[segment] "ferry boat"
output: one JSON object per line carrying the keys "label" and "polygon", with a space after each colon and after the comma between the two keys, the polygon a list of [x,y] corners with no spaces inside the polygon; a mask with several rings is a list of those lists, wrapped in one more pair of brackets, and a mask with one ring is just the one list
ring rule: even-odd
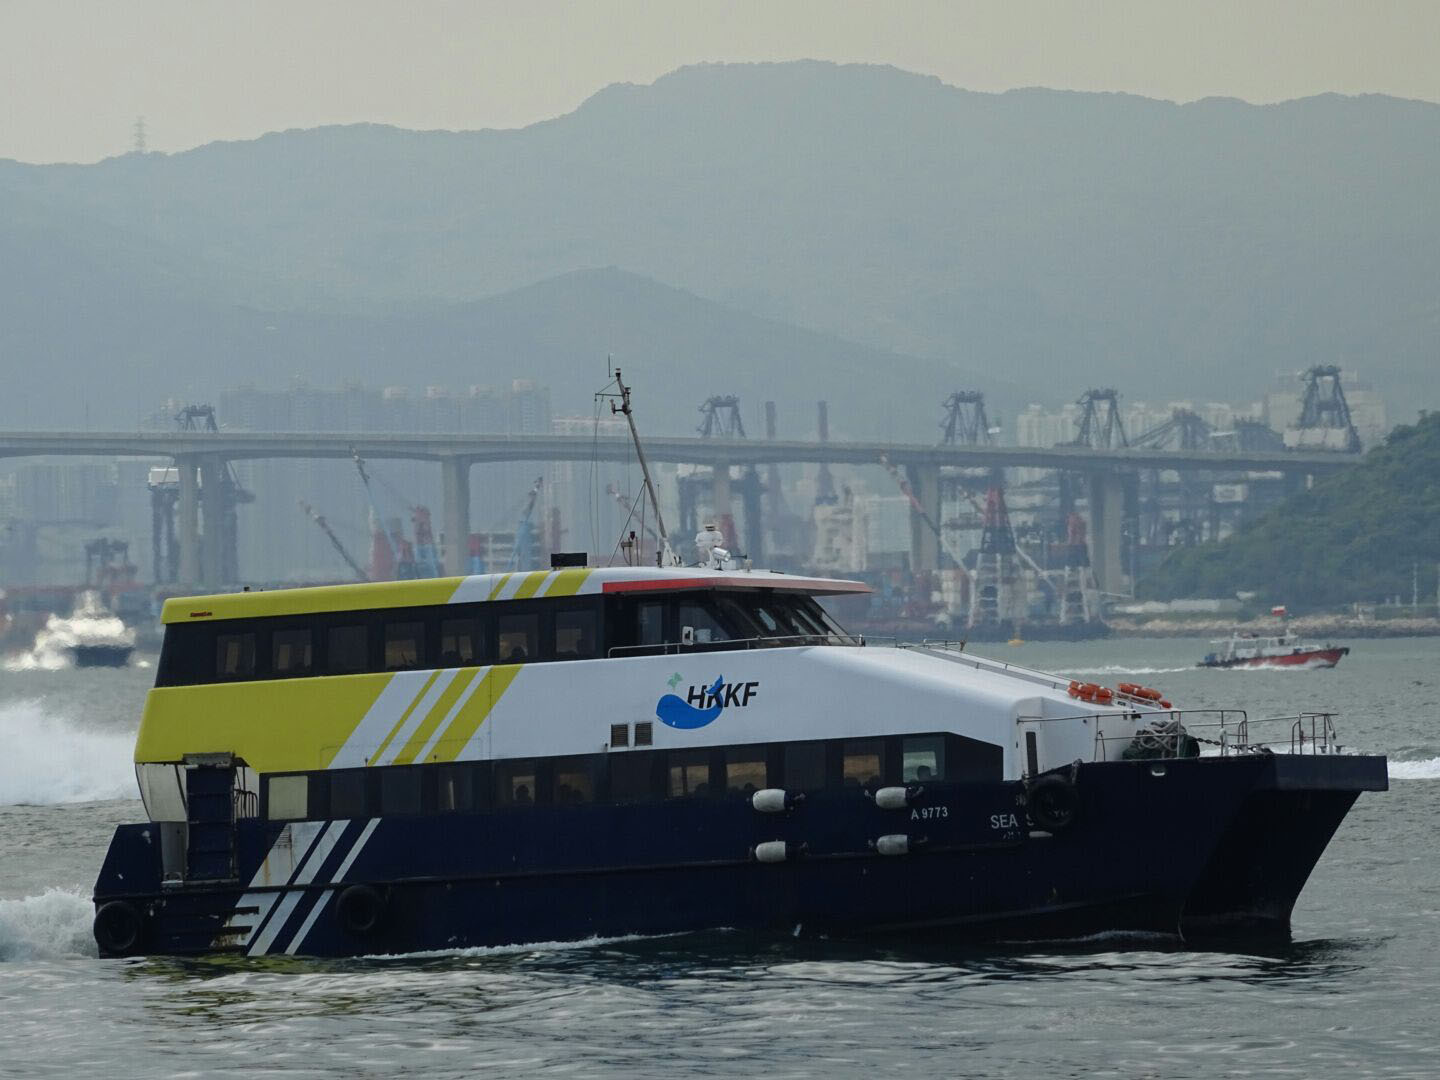
{"label": "ferry boat", "polygon": [[1360,792],[1387,788],[1385,758],[1339,754],[1330,716],[1280,717],[1275,753],[1243,712],[1179,712],[1148,688],[1084,685],[941,645],[877,647],[842,630],[819,599],[866,590],[865,584],[738,568],[721,548],[705,551],[707,567],[677,567],[641,453],[660,543],[659,566],[589,567],[561,556],[549,570],[169,599],[163,608],[164,642],[135,747],[137,777],[148,820],[117,827],[96,883],[94,933],[101,955],[229,953],[352,956],[723,928],[791,934],[921,933],[1035,939],[1110,930],[1176,933],[1284,933],[1307,876]]}
{"label": "ferry boat", "polygon": [[[1317,858],[1360,791],[1386,788],[1384,758],[1336,754],[1328,717],[1301,752],[1262,753],[1245,717],[1163,710],[1145,696],[1105,692],[942,646],[876,647],[844,633],[816,600],[864,585],[747,570],[565,567],[531,572],[171,599],[164,608],[165,641],[136,744],[137,777],[149,820],[117,829],[95,887],[95,935],[102,954],[239,952],[342,956],[732,927],[832,934],[918,930],[1033,938],[1111,931],[1287,931],[1292,906]],[[1170,725],[1213,740],[1222,755],[1184,758]],[[1281,726],[1292,737],[1308,721],[1297,716]]]}
{"label": "ferry boat", "polygon": [[1208,654],[1197,666],[1221,668],[1244,667],[1294,667],[1333,668],[1350,651],[1348,647],[1330,645],[1318,646],[1303,641],[1285,629],[1274,635],[1261,635],[1234,633],[1230,638],[1212,641],[1219,649]]}

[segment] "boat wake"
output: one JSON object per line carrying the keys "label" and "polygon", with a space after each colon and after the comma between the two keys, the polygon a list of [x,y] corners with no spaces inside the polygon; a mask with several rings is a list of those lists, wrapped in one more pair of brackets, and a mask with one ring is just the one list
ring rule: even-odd
{"label": "boat wake", "polygon": [[11,900],[0,900],[0,963],[73,957],[96,957],[97,951],[91,932],[93,909],[90,897],[79,890],[52,887],[42,894]]}
{"label": "boat wake", "polygon": [[40,701],[19,701],[0,705],[0,743],[6,750],[0,757],[0,805],[44,805],[86,802],[139,797],[132,761],[133,735],[82,728],[66,719],[46,716]]}
{"label": "boat wake", "polygon": [[1392,759],[1388,761],[1388,775],[1391,780],[1401,780],[1440,779],[1440,756],[1427,759],[1399,761]]}
{"label": "boat wake", "polygon": [[73,612],[67,618],[51,613],[44,628],[38,631],[31,649],[3,660],[3,669],[9,671],[54,671],[73,666],[74,648],[89,646],[134,646],[134,632],[103,606],[96,592],[83,592]]}

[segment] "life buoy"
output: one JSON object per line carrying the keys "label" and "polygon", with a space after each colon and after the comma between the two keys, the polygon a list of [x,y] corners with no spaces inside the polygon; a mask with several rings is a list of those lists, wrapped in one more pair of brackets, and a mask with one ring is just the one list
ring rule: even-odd
{"label": "life buoy", "polygon": [[1141,689],[1140,685],[1127,682],[1122,682],[1118,684],[1118,690],[1123,694],[1133,696]]}
{"label": "life buoy", "polygon": [[1134,696],[1148,700],[1155,701],[1159,701],[1162,696],[1159,691],[1151,688],[1141,686],[1136,689]]}
{"label": "life buoy", "polygon": [[108,956],[127,956],[138,950],[144,934],[144,918],[134,905],[126,901],[111,901],[102,905],[97,911],[93,926],[93,935],[102,954]]}
{"label": "life buoy", "polygon": [[1057,774],[1047,774],[1036,779],[1029,787],[1027,793],[1027,805],[1030,818],[1037,828],[1051,832],[1057,832],[1067,827],[1074,821],[1079,809],[1079,796],[1075,785],[1065,777]]}
{"label": "life buoy", "polygon": [[1096,691],[1091,700],[1097,703],[1104,704],[1110,704],[1114,699],[1114,693],[1108,688],[1101,687]]}
{"label": "life buoy", "polygon": [[378,890],[366,885],[354,885],[342,890],[336,901],[336,920],[341,929],[351,935],[362,937],[372,934],[378,930],[383,923],[388,906],[385,898]]}

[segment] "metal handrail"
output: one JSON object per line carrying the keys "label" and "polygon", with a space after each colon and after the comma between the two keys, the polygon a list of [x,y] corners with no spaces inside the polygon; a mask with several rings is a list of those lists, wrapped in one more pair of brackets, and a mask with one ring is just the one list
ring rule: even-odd
{"label": "metal handrail", "polygon": [[863,636],[840,633],[828,633],[727,639],[717,641],[692,643],[670,642],[646,645],[616,646],[607,650],[607,657],[649,655],[669,655],[684,652],[710,652],[739,651],[767,647],[797,647],[807,645],[862,647],[867,643]]}

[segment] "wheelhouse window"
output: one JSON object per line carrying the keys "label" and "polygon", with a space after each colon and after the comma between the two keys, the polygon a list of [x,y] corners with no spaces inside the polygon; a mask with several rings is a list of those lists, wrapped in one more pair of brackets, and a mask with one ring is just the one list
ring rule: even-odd
{"label": "wheelhouse window", "polygon": [[593,606],[579,609],[561,609],[556,612],[554,618],[554,655],[557,660],[593,658],[597,652],[597,614]]}
{"label": "wheelhouse window", "polygon": [[410,670],[420,667],[424,651],[424,623],[417,621],[386,622],[384,632],[384,666],[387,671]]}
{"label": "wheelhouse window", "polygon": [[439,664],[443,667],[469,666],[479,664],[483,655],[483,643],[481,621],[475,618],[443,619],[440,624],[440,645]]}
{"label": "wheelhouse window", "polygon": [[252,631],[242,633],[220,633],[216,639],[216,674],[218,679],[252,679],[256,673],[256,636]]}
{"label": "wheelhouse window", "polygon": [[330,674],[349,674],[366,671],[370,668],[368,649],[368,628],[363,624],[332,627],[328,632],[326,648],[326,671]]}
{"label": "wheelhouse window", "polygon": [[636,644],[643,646],[655,646],[663,644],[665,640],[664,627],[665,604],[658,602],[646,602],[638,605],[637,612],[637,624],[638,634]]}
{"label": "wheelhouse window", "polygon": [[277,629],[272,632],[271,667],[272,673],[278,677],[291,677],[311,674],[313,658],[312,633],[310,627]]}
{"label": "wheelhouse window", "polygon": [[685,627],[690,627],[693,631],[693,641],[698,645],[729,641],[738,636],[718,618],[707,605],[691,602],[681,602],[678,608],[678,623],[682,633]]}
{"label": "wheelhouse window", "polygon": [[497,621],[497,635],[499,659],[501,663],[520,663],[536,658],[539,639],[539,615],[534,613],[499,614]]}

